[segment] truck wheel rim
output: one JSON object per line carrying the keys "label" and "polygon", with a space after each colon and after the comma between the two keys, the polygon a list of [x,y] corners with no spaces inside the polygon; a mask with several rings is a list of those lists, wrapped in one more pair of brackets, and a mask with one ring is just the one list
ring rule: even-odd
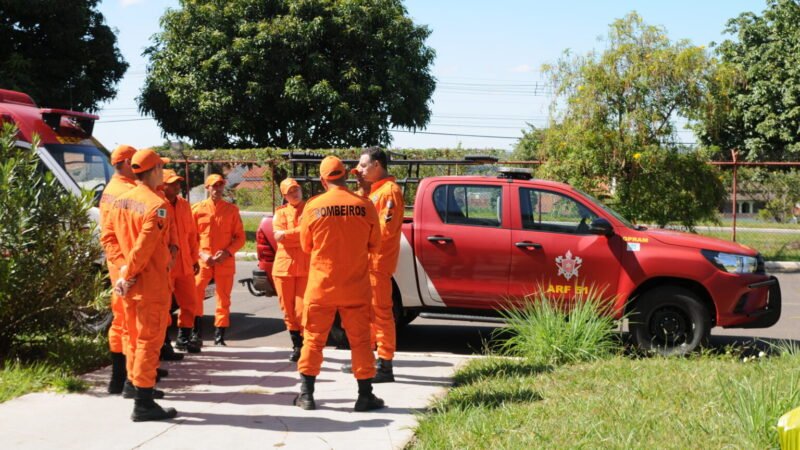
{"label": "truck wheel rim", "polygon": [[675,346],[685,344],[691,341],[691,336],[692,332],[691,321],[684,311],[674,307],[667,306],[658,309],[652,314],[650,322],[650,328],[651,334],[657,343],[668,346]]}

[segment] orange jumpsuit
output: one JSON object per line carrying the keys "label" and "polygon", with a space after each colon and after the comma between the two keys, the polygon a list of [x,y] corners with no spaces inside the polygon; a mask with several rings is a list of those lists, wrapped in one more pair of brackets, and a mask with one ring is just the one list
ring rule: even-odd
{"label": "orange jumpsuit", "polygon": [[275,212],[273,223],[273,231],[284,231],[284,239],[278,243],[272,270],[272,275],[284,315],[284,321],[288,331],[302,331],[303,298],[308,278],[308,269],[309,259],[308,254],[303,251],[300,245],[300,230],[299,225],[305,204],[305,202],[300,202],[296,207],[289,204],[279,207]]}
{"label": "orange jumpsuit", "polygon": [[371,290],[368,273],[369,254],[377,251],[380,245],[380,230],[376,212],[368,200],[351,192],[344,187],[332,186],[327,192],[311,199],[306,204],[301,221],[300,238],[302,249],[311,255],[307,288],[304,297],[304,312],[303,317],[304,343],[298,365],[298,370],[301,374],[315,376],[319,374],[323,357],[322,353],[337,310],[340,315],[350,343],[353,372],[356,379],[369,379],[375,376],[374,356],[370,348],[370,306]]}
{"label": "orange jumpsuit", "polygon": [[175,203],[170,205],[173,228],[177,237],[178,252],[170,273],[173,286],[173,293],[180,308],[180,312],[178,316],[178,328],[189,328],[193,327],[197,303],[195,282],[194,265],[198,260],[198,235],[190,204],[181,197],[177,197]]}
{"label": "orange jumpsuit", "polygon": [[217,251],[226,250],[231,254],[223,263],[209,266],[200,258],[200,270],[195,279],[196,294],[197,300],[195,312],[197,316],[203,316],[203,302],[205,290],[212,278],[215,280],[216,292],[215,328],[227,328],[230,324],[230,301],[235,271],[235,253],[245,244],[245,235],[238,208],[234,205],[223,200],[216,202],[209,198],[192,206],[192,214],[197,227],[199,238],[199,254],[215,255]]}
{"label": "orange jumpsuit", "polygon": [[[157,193],[145,185],[140,185],[117,198],[109,214],[110,227],[104,229],[100,239],[109,250],[118,271],[122,265],[127,266],[126,279],[137,278],[124,298],[127,329],[130,336],[127,351],[128,375],[135,387],[151,388],[155,385],[160,349],[163,345],[171,294],[168,272],[168,267],[171,257],[168,247],[170,222],[168,215],[168,203]],[[121,266],[119,262],[119,254],[123,257]]]}
{"label": "orange jumpsuit", "polygon": [[[112,228],[108,216],[117,197],[136,187],[136,181],[119,174],[114,174],[103,192],[99,205],[101,232],[106,228]],[[112,292],[111,303],[113,318],[108,333],[109,347],[111,352],[118,353],[123,353],[126,346],[124,342],[126,338],[124,307],[122,299],[116,294]],[[108,248],[104,247],[111,285],[115,284],[119,277],[116,263],[124,266],[124,258],[119,254],[111,255]]]}
{"label": "orange jumpsuit", "polygon": [[392,360],[396,349],[396,334],[393,310],[392,285],[392,276],[396,270],[400,246],[401,230],[404,214],[404,200],[402,191],[395,181],[395,177],[388,177],[372,184],[369,198],[373,203],[378,214],[381,236],[381,244],[380,251],[372,256],[370,262],[370,281],[373,289],[372,298],[373,315],[371,339],[373,346],[377,344],[378,357],[387,360]]}

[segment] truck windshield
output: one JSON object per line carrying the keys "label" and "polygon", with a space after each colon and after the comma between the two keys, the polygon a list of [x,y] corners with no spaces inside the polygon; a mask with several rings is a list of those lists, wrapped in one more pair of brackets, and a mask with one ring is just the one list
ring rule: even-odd
{"label": "truck windshield", "polygon": [[592,202],[624,224],[627,228],[636,229],[636,227],[625,218],[617,212],[615,211],[593,196],[576,188],[576,190]]}
{"label": "truck windshield", "polygon": [[113,168],[110,164],[109,158],[105,152],[95,146],[67,144],[48,144],[44,146],[52,156],[82,190],[96,190],[105,186],[113,174]]}

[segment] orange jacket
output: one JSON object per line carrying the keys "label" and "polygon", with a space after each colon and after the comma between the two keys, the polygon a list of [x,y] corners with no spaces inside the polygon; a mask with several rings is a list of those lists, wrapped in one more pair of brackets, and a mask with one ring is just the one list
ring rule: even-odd
{"label": "orange jacket", "polygon": [[313,198],[306,203],[302,217],[300,228],[300,240],[303,251],[310,253],[310,264],[308,280],[304,301],[308,304],[314,303],[341,306],[369,303],[372,295],[368,272],[368,264],[369,254],[377,252],[381,244],[378,220],[375,210],[366,199],[351,192],[344,187],[332,186],[327,192]]}
{"label": "orange jacket", "polygon": [[195,274],[193,267],[199,258],[199,246],[197,228],[192,213],[191,207],[188,201],[179,196],[173,205],[168,201],[173,220],[171,225],[174,229],[178,247],[178,253],[174,264],[171,271],[171,276],[176,277],[191,275]]}
{"label": "orange jacket", "polygon": [[303,251],[300,245],[300,222],[306,202],[302,202],[295,206],[287,204],[276,209],[273,221],[273,231],[284,231],[284,239],[277,243],[277,249],[272,271],[272,276],[291,277],[304,277],[308,275],[309,258],[307,253]]}
{"label": "orange jacket", "polygon": [[[110,230],[110,223],[108,216],[112,208],[114,202],[118,197],[136,187],[137,185],[136,181],[127,177],[118,174],[114,174],[104,190],[100,200],[99,207],[101,230],[101,235],[107,226]],[[104,248],[109,268],[124,265],[124,257],[112,248]]]}
{"label": "orange jacket", "polygon": [[126,279],[137,278],[136,282],[130,289],[126,297],[134,300],[149,299],[168,299],[171,294],[167,267],[170,260],[168,245],[170,221],[167,202],[155,192],[145,185],[139,185],[116,199],[108,216],[110,227],[104,229],[100,239],[104,247],[112,249],[110,253],[123,255],[122,264],[115,262],[118,271],[123,264],[127,266]]}
{"label": "orange jacket", "polygon": [[404,200],[402,191],[395,181],[395,177],[389,177],[372,184],[369,197],[378,213],[382,241],[380,251],[371,258],[371,270],[391,275],[395,272],[399,255],[402,223],[404,215]]}
{"label": "orange jacket", "polygon": [[[245,244],[245,235],[238,207],[223,200],[216,202],[209,198],[192,206],[192,214],[196,225],[199,238],[199,252],[209,254],[213,257],[219,250],[227,250],[231,256],[220,265],[214,266],[235,270],[235,253]],[[201,258],[200,264],[204,267],[208,267]]]}

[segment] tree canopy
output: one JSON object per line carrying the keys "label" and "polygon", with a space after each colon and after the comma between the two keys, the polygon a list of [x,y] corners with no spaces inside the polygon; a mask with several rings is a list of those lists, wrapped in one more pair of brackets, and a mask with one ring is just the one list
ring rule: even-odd
{"label": "tree canopy", "polygon": [[146,80],[139,101],[141,111],[154,117],[166,134],[191,139],[198,148],[264,146],[321,148],[387,144],[391,141],[390,128],[399,127],[414,129],[424,127],[430,120],[429,102],[436,83],[430,72],[435,52],[424,44],[431,30],[414,24],[399,0],[181,0],[179,9],[168,10],[161,20],[162,29],[145,53],[150,59]]}
{"label": "tree canopy", "polygon": [[708,79],[715,71],[715,63],[704,49],[684,40],[671,42],[663,28],[647,25],[638,14],[632,13],[610,24],[606,49],[601,52],[594,51],[584,56],[565,55],[557,64],[545,67],[558,96],[553,103],[551,124],[543,131],[543,138],[536,138],[544,164],[541,170],[547,176],[567,182],[587,190],[611,195],[616,207],[631,219],[656,222],[660,225],[676,220],[690,227],[700,220],[713,218],[724,192],[714,170],[706,165],[703,156],[682,145],[677,132],[681,123],[696,115],[708,94]]}
{"label": "tree canopy", "polygon": [[63,1],[59,0],[0,0],[0,87],[25,92],[42,105],[81,110],[96,110],[99,103],[113,98],[116,94],[116,85],[128,67],[117,47],[115,34],[105,23],[104,17],[97,9],[98,0]]}
{"label": "tree canopy", "polygon": [[716,49],[724,65],[715,78],[715,91],[698,127],[698,133],[703,142],[724,149],[738,149],[740,156],[750,160],[800,160],[800,25],[800,0],[767,0],[767,7],[760,16],[751,12],[744,13],[728,22],[726,31],[737,39],[725,41]]}

